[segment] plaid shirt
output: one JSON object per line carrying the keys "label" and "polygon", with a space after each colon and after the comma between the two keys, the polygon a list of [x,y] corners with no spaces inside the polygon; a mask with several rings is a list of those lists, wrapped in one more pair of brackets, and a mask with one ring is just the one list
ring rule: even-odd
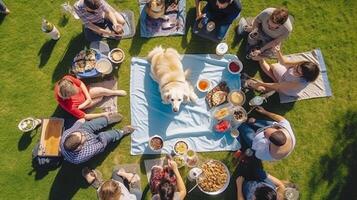
{"label": "plaid shirt", "polygon": [[78,0],[74,5],[74,9],[77,14],[85,25],[86,26],[90,23],[100,23],[104,22],[105,14],[105,12],[109,11],[109,4],[108,4],[103,0],[101,0],[99,8],[94,11],[94,13],[90,13],[85,9],[86,7],[83,2],[83,0]]}
{"label": "plaid shirt", "polygon": [[[98,136],[92,133],[88,133],[87,131],[81,130],[81,126],[83,125],[84,121],[84,119],[80,119],[69,129],[64,132],[61,141],[60,146],[62,155],[64,156],[65,160],[74,164],[77,164],[82,163],[88,160],[103,151],[107,145],[106,142],[102,142]],[[67,137],[74,132],[80,132],[85,135],[86,139],[85,143],[83,145],[81,150],[79,151],[69,151],[65,150],[64,146],[64,142]]]}

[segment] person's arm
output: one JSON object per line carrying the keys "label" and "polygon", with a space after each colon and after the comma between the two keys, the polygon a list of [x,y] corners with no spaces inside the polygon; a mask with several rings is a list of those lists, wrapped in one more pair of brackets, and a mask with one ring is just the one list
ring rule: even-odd
{"label": "person's arm", "polygon": [[274,90],[279,92],[288,90],[292,90],[296,89],[301,85],[297,82],[291,82],[275,83],[271,83],[257,82],[255,83],[254,83],[256,88],[260,86],[262,86],[269,89],[270,90]]}
{"label": "person's arm", "polygon": [[240,176],[236,179],[237,195],[237,200],[244,200],[243,191],[242,187],[243,188],[244,177]]}
{"label": "person's arm", "polygon": [[91,104],[92,102],[92,98],[90,96],[89,92],[87,88],[83,82],[81,82],[80,87],[84,94],[86,98],[86,99],[83,103],[78,106],[78,109],[82,109]]}
{"label": "person's arm", "polygon": [[285,188],[285,186],[283,182],[277,178],[269,174],[268,173],[268,178],[272,181],[277,188],[278,199],[281,199],[282,200],[284,196]]}
{"label": "person's arm", "polygon": [[202,7],[202,2],[199,0],[195,0],[196,10],[196,20],[200,19],[201,17],[202,19],[202,10],[201,5]]}
{"label": "person's arm", "polygon": [[279,45],[275,47],[276,53],[277,58],[279,63],[288,68],[293,67],[302,62],[303,61],[292,61],[282,54],[281,50]]}
{"label": "person's arm", "polygon": [[183,180],[177,167],[177,166],[176,162],[170,159],[169,158],[168,163],[169,167],[173,170],[177,180],[177,188],[179,193],[180,199],[181,200],[183,200],[186,195],[187,191],[186,193],[186,188]]}
{"label": "person's arm", "polygon": [[282,122],[280,121],[286,120],[283,116],[270,112],[264,109],[263,107],[259,106],[256,109],[256,111],[272,119],[277,122]]}

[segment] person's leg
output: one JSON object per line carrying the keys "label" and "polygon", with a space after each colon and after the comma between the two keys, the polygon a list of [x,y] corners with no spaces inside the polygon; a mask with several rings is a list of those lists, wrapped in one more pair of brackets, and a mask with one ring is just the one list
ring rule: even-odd
{"label": "person's leg", "polygon": [[259,61],[260,67],[264,72],[267,75],[275,82],[278,82],[272,71],[272,66],[269,64],[263,59]]}
{"label": "person's leg", "polygon": [[105,96],[126,96],[126,91],[122,90],[113,90],[102,87],[92,87],[89,89],[89,93],[92,99],[93,98],[97,98]]}
{"label": "person's leg", "polygon": [[90,133],[93,133],[99,130],[100,130],[105,127],[108,126],[108,121],[106,117],[99,117],[101,118],[96,118],[92,120],[88,121],[87,121],[82,125],[80,129],[82,129]]}
{"label": "person's leg", "polygon": [[99,102],[103,100],[103,96],[100,97],[92,98],[92,102],[88,105],[83,108],[84,109],[90,108],[94,106],[99,103]]}
{"label": "person's leg", "polygon": [[246,145],[247,145],[246,148],[250,148],[252,145],[253,140],[255,136],[255,130],[247,123],[242,123],[238,128],[239,133],[240,131],[240,136]]}
{"label": "person's leg", "polygon": [[218,28],[217,33],[217,38],[220,40],[222,40],[225,36],[229,28],[229,26],[232,24],[222,24],[224,25],[220,25]]}
{"label": "person's leg", "polygon": [[103,145],[106,145],[112,142],[115,142],[121,139],[124,135],[123,131],[117,130],[110,130],[108,131],[100,132],[98,135],[99,139],[105,144]]}
{"label": "person's leg", "polygon": [[116,181],[120,182],[120,183],[124,184],[124,180],[123,177],[122,177],[117,174],[118,173],[117,169],[116,171],[113,171],[112,176],[111,178]]}

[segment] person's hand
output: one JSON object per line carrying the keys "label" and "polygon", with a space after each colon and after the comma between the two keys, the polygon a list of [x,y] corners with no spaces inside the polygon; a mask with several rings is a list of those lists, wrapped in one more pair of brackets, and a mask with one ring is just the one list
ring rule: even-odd
{"label": "person's hand", "polygon": [[260,49],[255,49],[257,50],[252,51],[252,57],[258,56],[262,53]]}
{"label": "person's hand", "polygon": [[178,170],[177,163],[171,159],[169,159],[168,162],[168,166],[173,170]]}
{"label": "person's hand", "polygon": [[266,112],[266,111],[262,106],[258,106],[256,109],[256,111],[262,114]]}
{"label": "person's hand", "polygon": [[276,52],[280,52],[281,50],[280,45],[276,45],[274,48],[274,49]]}
{"label": "person's hand", "polygon": [[243,184],[244,180],[245,180],[243,176],[239,176],[236,180],[236,185],[238,186]]}
{"label": "person's hand", "polygon": [[196,21],[202,18],[203,18],[204,14],[203,16],[202,12],[198,12],[196,16]]}
{"label": "person's hand", "polygon": [[83,103],[78,106],[78,109],[84,109],[85,108],[92,103],[92,99],[86,99]]}
{"label": "person's hand", "polygon": [[114,26],[112,27],[115,32],[117,33],[121,33],[123,31],[123,27],[122,24],[117,23],[112,25]]}

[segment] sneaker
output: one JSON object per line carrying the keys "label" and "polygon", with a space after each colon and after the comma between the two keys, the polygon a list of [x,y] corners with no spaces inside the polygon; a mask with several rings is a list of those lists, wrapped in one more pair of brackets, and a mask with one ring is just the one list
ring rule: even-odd
{"label": "sneaker", "polygon": [[108,116],[108,123],[110,124],[119,122],[123,119],[123,115],[119,114],[121,113],[114,112],[113,113],[109,113]]}
{"label": "sneaker", "polygon": [[122,130],[125,136],[126,135],[133,133],[135,131],[135,127],[134,129],[131,125],[126,125],[128,126],[125,126]]}

